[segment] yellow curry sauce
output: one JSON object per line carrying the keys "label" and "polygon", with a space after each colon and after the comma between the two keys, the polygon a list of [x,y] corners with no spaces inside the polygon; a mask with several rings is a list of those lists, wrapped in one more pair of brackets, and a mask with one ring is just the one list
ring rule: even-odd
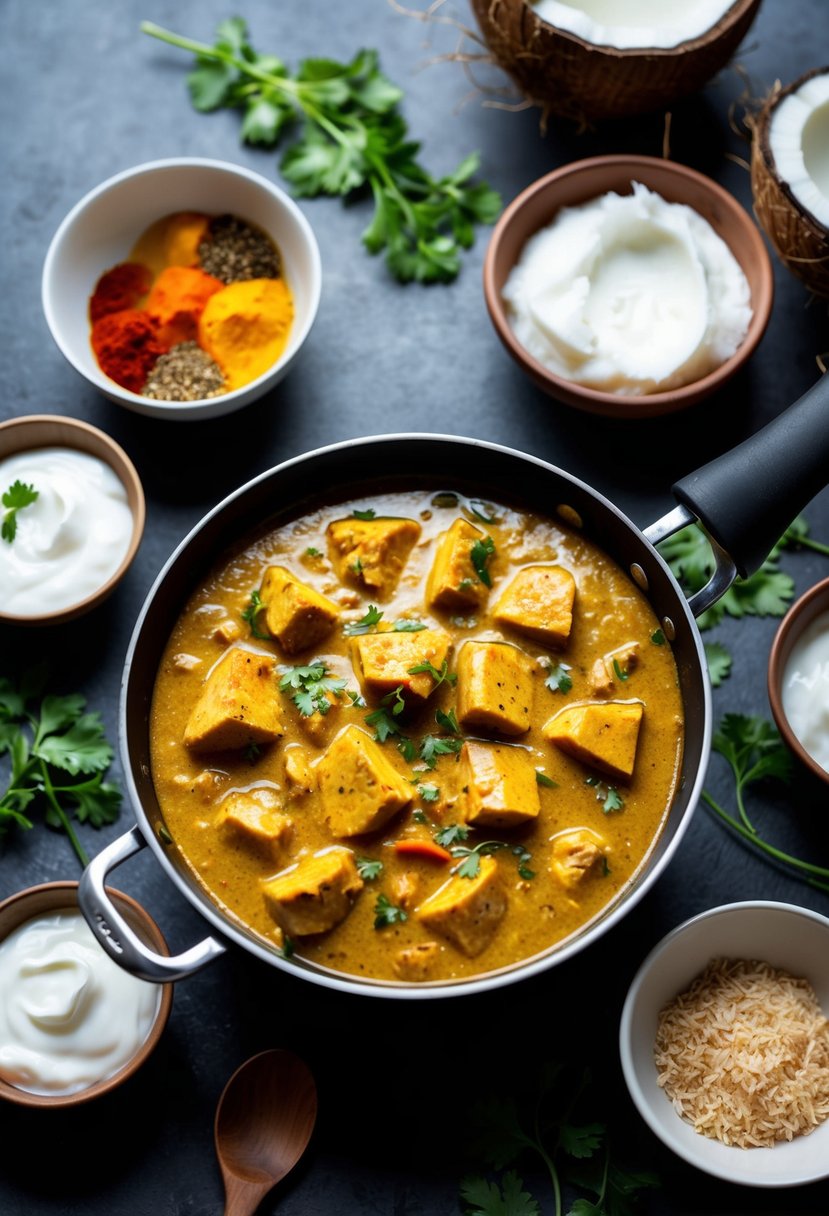
{"label": "yellow curry sauce", "polygon": [[[339,504],[279,527],[226,560],[191,597],[172,633],[157,676],[151,715],[152,771],[165,824],[196,878],[224,911],[267,941],[333,971],[392,981],[447,981],[506,967],[560,943],[599,915],[631,881],[654,845],[675,793],[683,736],[682,705],[673,655],[644,596],[600,549],[560,522],[456,496],[405,492]],[[302,668],[322,664],[329,681],[324,715],[302,698]],[[227,692],[233,671],[256,682],[250,696]],[[303,648],[303,629],[309,621],[314,644]]]}

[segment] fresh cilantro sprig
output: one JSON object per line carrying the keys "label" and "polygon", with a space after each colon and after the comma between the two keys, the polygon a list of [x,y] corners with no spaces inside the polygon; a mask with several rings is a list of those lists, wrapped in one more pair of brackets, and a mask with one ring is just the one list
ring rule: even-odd
{"label": "fresh cilantro sprig", "polygon": [[777,730],[771,723],[761,717],[730,713],[723,716],[713,738],[713,749],[728,761],[734,777],[738,819],[729,813],[704,789],[702,793],[703,802],[725,823],[748,843],[780,864],[809,885],[829,892],[829,869],[805,861],[781,850],[762,837],[747,812],[744,796],[749,786],[765,778],[774,778],[786,783],[791,775],[792,759]]}
{"label": "fresh cilantro sprig", "polygon": [[599,777],[591,775],[585,779],[585,784],[595,788],[597,800],[602,803],[602,810],[606,814],[623,810],[625,805],[624,800],[615,787],[609,785]]}
{"label": "fresh cilantro sprig", "polygon": [[309,717],[315,712],[325,715],[329,712],[332,703],[328,694],[341,698],[348,681],[330,676],[324,663],[318,661],[308,665],[283,668],[279,686],[280,691],[289,695],[303,716]]}
{"label": "fresh cilantro sprig", "polygon": [[481,842],[472,847],[462,844],[454,844],[449,850],[453,857],[461,859],[452,869],[452,873],[464,878],[473,879],[479,875],[482,856],[488,856],[508,848],[517,858],[518,875],[523,879],[532,881],[536,872],[529,868],[528,863],[533,855],[520,844],[511,845],[504,841],[490,840]]}
{"label": "fresh cilantro sprig", "polygon": [[[758,571],[746,579],[738,578],[717,602],[697,619],[701,631],[715,626],[727,615],[738,618],[749,615],[764,616],[783,616],[794,593],[794,580],[778,568],[781,550],[791,543],[802,544],[807,526],[805,521],[799,516],[786,532]],[[659,550],[679,582],[692,594],[706,585],[714,571],[715,559],[704,531],[696,524],[691,524],[659,544]]]}
{"label": "fresh cilantro sprig", "polygon": [[[370,605],[364,616],[356,621],[346,623],[343,628],[343,633],[347,636],[361,636],[375,631],[385,613],[374,605]],[[392,623],[391,632],[418,632],[428,628],[423,622],[410,618],[399,618]]]}
{"label": "fresh cilantro sprig", "polygon": [[491,536],[487,535],[482,539],[476,540],[472,545],[470,551],[470,558],[479,581],[489,588],[492,586],[491,576],[488,567],[489,561],[495,556],[496,550],[495,542]]}
{"label": "fresh cilantro sprig", "polygon": [[374,929],[381,929],[395,924],[404,922],[408,919],[408,915],[404,909],[390,901],[385,894],[380,893],[377,897],[374,910]]}
{"label": "fresh cilantro sprig", "polygon": [[547,1172],[551,1181],[554,1216],[565,1216],[564,1184],[568,1184],[592,1196],[578,1196],[566,1210],[567,1216],[634,1216],[640,1192],[660,1185],[653,1174],[623,1169],[613,1157],[606,1125],[602,1122],[577,1120],[577,1112],[591,1081],[586,1069],[574,1083],[561,1065],[552,1062],[541,1067],[536,1091],[529,1100],[518,1100],[513,1094],[494,1096],[474,1107],[468,1122],[472,1133],[472,1153],[488,1170],[507,1171],[495,1180],[473,1174],[464,1178],[459,1186],[466,1216],[540,1216],[542,1209],[535,1197],[524,1188],[524,1182],[514,1167],[521,1160],[535,1158]]}
{"label": "fresh cilantro sprig", "polygon": [[549,666],[548,674],[544,681],[545,685],[550,691],[565,694],[572,689],[573,683],[571,676],[569,674],[571,668],[562,662]]}
{"label": "fresh cilantro sprig", "polygon": [[107,741],[99,712],[85,712],[85,699],[79,695],[43,695],[47,679],[46,668],[39,667],[24,674],[18,683],[0,676],[0,756],[9,756],[8,780],[0,798],[0,835],[14,825],[27,829],[34,827],[30,814],[41,810],[48,826],[65,832],[83,867],[89,860],[74,830],[69,815],[96,828],[117,820],[122,796],[118,786],[103,781],[113,757],[113,749]]}
{"label": "fresh cilantro sprig", "polygon": [[1,503],[5,509],[0,527],[0,536],[9,543],[13,542],[16,536],[18,511],[25,508],[35,502],[39,496],[39,492],[35,489],[33,484],[26,484],[17,479],[2,495]]}
{"label": "fresh cilantro sprig", "polygon": [[433,679],[435,688],[445,681],[451,686],[457,682],[457,674],[449,672],[448,660],[444,659],[440,669],[436,668],[431,662],[427,661],[419,663],[408,669],[408,674],[429,674]]}
{"label": "fresh cilantro sprig", "polygon": [[364,246],[373,256],[384,251],[388,269],[400,282],[450,282],[459,273],[461,252],[474,244],[476,224],[493,224],[501,208],[500,196],[485,183],[474,179],[479,167],[478,154],[468,155],[450,175],[435,179],[419,162],[420,145],[412,140],[399,107],[403,92],[381,73],[376,51],[361,49],[348,64],[320,58],[304,60],[293,75],[278,57],[258,54],[249,43],[246,23],[238,16],[220,23],[213,46],[176,35],[150,22],[141,23],[142,32],[196,55],[196,66],[187,78],[194,108],[205,113],[224,107],[242,110],[241,139],[247,143],[269,147],[278,144],[288,128],[300,122],[299,135],[283,154],[280,169],[299,196],[340,195],[348,198],[358,191],[371,192],[375,214],[362,236]]}
{"label": "fresh cilantro sprig", "polygon": [[343,632],[345,636],[361,636],[374,631],[375,627],[381,620],[384,612],[374,605],[369,605],[368,609],[364,616],[353,622],[346,623],[343,628]]}
{"label": "fresh cilantro sprig", "polygon": [[384,869],[384,865],[382,861],[367,857],[359,856],[354,860],[360,877],[365,881],[373,881],[377,879]]}
{"label": "fresh cilantro sprig", "polygon": [[258,618],[261,612],[265,610],[266,605],[261,599],[259,589],[255,589],[251,592],[248,604],[241,613],[241,619],[247,623],[253,637],[262,640],[268,640],[271,635],[259,629]]}

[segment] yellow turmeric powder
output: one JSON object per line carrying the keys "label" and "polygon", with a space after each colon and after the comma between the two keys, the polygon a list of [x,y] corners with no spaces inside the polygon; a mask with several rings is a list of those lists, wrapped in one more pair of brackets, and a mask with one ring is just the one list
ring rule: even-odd
{"label": "yellow turmeric powder", "polygon": [[172,265],[162,270],[153,283],[145,304],[145,309],[157,323],[159,340],[168,348],[183,342],[195,340],[197,336],[199,319],[210,296],[223,289],[224,285],[218,280],[199,269],[177,265]]}
{"label": "yellow turmeric powder", "polygon": [[142,263],[150,267],[154,275],[158,274],[166,267],[172,265],[195,267],[199,264],[199,245],[207,236],[210,217],[201,213],[184,211],[168,215],[151,224],[140,237],[131,254],[130,260]]}
{"label": "yellow turmeric powder", "polygon": [[198,328],[198,342],[222,369],[229,392],[257,378],[269,369],[282,353],[287,343],[294,315],[292,296],[284,280],[280,279],[254,279],[232,283],[209,297],[200,318]]}

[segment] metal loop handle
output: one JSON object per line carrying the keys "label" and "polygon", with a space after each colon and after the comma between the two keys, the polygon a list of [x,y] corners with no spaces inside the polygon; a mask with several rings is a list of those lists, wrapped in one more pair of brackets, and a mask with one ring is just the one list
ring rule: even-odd
{"label": "metal loop handle", "polygon": [[[728,553],[703,529],[715,558],[715,570],[706,585],[690,597],[688,605],[694,617],[698,618],[726,592],[738,575],[737,566]],[[697,518],[686,506],[681,504],[644,530],[643,535],[654,546],[692,523],[697,523],[702,527]]]}
{"label": "metal loop handle", "polygon": [[146,946],[128,924],[106,892],[105,883],[109,872],[146,847],[147,843],[139,828],[135,827],[114,841],[93,858],[81,876],[78,892],[78,903],[88,925],[111,958],[121,967],[138,978],[155,983],[164,983],[189,977],[225,952],[225,945],[210,936],[182,954],[170,957],[159,954]]}

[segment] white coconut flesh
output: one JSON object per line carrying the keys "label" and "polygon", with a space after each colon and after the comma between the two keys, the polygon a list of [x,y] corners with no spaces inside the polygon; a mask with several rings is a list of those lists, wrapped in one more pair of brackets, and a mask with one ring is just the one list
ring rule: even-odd
{"label": "white coconut flesh", "polygon": [[787,95],[773,110],[768,129],[768,141],[777,177],[787,185],[798,202],[823,228],[829,228],[829,71],[812,77],[795,91]]}
{"label": "white coconut flesh", "polygon": [[531,0],[538,16],[552,26],[571,33],[594,45],[625,49],[671,48],[704,35],[733,7],[734,0]]}

